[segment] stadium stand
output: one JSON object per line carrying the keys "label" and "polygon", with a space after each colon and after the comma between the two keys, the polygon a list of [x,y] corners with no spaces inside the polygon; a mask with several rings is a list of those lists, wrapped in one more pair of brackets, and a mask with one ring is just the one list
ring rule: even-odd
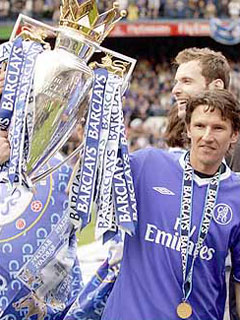
{"label": "stadium stand", "polygon": [[[238,0],[224,0],[220,1],[214,0],[137,0],[120,0],[119,3],[122,9],[128,9],[128,14],[127,19],[131,21],[139,19],[148,19],[169,18],[174,19],[209,18],[215,16],[220,18],[235,17],[239,17],[240,5]],[[36,1],[32,0],[1,0],[0,7],[0,13],[2,18],[15,17],[20,12],[24,12],[33,16],[34,17],[56,19],[57,20],[60,0],[40,0]],[[100,11],[105,11],[111,7],[111,2],[106,0],[98,0],[98,6]]]}

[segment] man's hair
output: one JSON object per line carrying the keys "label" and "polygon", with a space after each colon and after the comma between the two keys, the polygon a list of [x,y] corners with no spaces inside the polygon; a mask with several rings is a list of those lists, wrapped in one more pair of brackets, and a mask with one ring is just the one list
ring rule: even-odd
{"label": "man's hair", "polygon": [[178,114],[178,106],[175,104],[170,110],[167,117],[168,122],[167,125],[164,135],[164,137],[168,147],[173,147],[186,148],[189,142],[187,137],[186,130],[186,125],[184,120],[183,119],[179,119]]}
{"label": "man's hair", "polygon": [[202,74],[206,80],[207,85],[213,81],[213,80],[220,79],[223,81],[225,90],[229,88],[230,78],[230,67],[228,62],[225,56],[220,52],[213,51],[208,48],[198,48],[195,47],[191,48],[185,49],[179,52],[174,61],[174,63],[178,66],[183,63],[189,62],[195,60],[199,61],[202,69]]}
{"label": "man's hair", "polygon": [[229,119],[231,122],[233,131],[235,132],[240,130],[240,105],[234,95],[227,90],[223,89],[215,89],[213,90],[207,90],[193,98],[189,99],[186,108],[186,116],[185,120],[187,124],[190,124],[193,111],[199,106],[202,105],[206,106],[205,112],[213,112],[216,108],[220,110],[223,120]]}

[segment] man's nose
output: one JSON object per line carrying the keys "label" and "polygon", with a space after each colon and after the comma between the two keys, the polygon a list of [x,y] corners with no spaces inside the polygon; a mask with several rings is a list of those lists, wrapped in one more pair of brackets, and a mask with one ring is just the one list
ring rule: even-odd
{"label": "man's nose", "polygon": [[173,86],[172,90],[172,94],[174,95],[178,95],[177,94],[181,93],[181,87],[179,83],[177,83]]}
{"label": "man's nose", "polygon": [[207,127],[206,128],[204,131],[202,138],[203,140],[208,142],[209,141],[211,142],[213,138],[212,132],[211,128]]}

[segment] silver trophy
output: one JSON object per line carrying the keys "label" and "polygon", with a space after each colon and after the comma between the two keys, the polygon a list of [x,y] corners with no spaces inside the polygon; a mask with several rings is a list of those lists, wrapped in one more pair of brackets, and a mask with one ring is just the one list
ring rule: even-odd
{"label": "silver trophy", "polygon": [[[47,163],[63,145],[68,139],[77,123],[87,111],[92,89],[93,75],[93,69],[98,66],[106,68],[111,73],[119,74],[123,78],[122,95],[127,88],[136,60],[100,46],[101,43],[114,26],[126,13],[118,10],[118,5],[114,3],[113,8],[99,15],[95,1],[91,0],[82,2],[75,0],[62,0],[60,20],[59,27],[53,27],[20,14],[12,33],[9,44],[20,36],[26,41],[30,40],[41,43],[46,49],[37,56],[34,69],[32,85],[30,96],[34,103],[27,102],[24,118],[24,126],[21,134],[23,140],[27,131],[27,145],[22,142],[19,151],[20,168],[18,173],[21,181],[13,189],[8,180],[9,167],[3,167],[0,176],[1,181],[0,186],[0,228],[7,222],[5,214],[6,206],[10,208],[8,223],[14,221],[23,211],[32,197],[32,186],[58,168],[61,164],[51,168],[45,169]],[[15,214],[16,208],[9,205],[14,197],[14,192],[19,189],[24,196],[25,207]],[[14,110],[9,130],[9,136],[12,147],[14,144],[14,133],[18,117]],[[52,51],[45,39],[56,38],[54,48]],[[63,162],[67,161],[82,149],[82,144],[73,154],[65,158]],[[94,62],[88,64],[91,57]],[[23,201],[21,195],[19,202]]]}
{"label": "silver trophy", "polygon": [[[136,60],[104,48],[100,44],[116,23],[125,15],[125,11],[119,11],[118,6],[115,2],[113,8],[100,15],[97,9],[95,1],[91,0],[80,3],[80,1],[62,0],[60,26],[56,28],[49,26],[21,14],[18,19],[11,36],[12,42],[19,34],[25,39],[31,39],[35,41],[44,42],[44,37],[56,37],[54,50],[46,50],[38,55],[35,66],[33,83],[35,104],[33,108],[29,105],[26,114],[28,118],[29,151],[23,164],[23,172],[34,182],[46,176],[41,169],[56,152],[60,149],[70,136],[77,122],[86,111],[91,94],[93,75],[92,68],[88,67],[88,62],[93,55],[105,53],[99,64],[105,67],[110,71],[120,69],[124,78],[123,92],[125,91],[135,64]],[[99,63],[95,61],[92,66]],[[50,169],[47,174],[54,170]],[[73,155],[79,151],[77,149]]]}

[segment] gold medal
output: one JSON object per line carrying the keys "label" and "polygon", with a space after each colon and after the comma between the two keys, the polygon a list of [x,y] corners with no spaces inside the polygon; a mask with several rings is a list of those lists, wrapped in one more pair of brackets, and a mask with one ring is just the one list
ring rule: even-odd
{"label": "gold medal", "polygon": [[183,302],[179,304],[177,308],[177,312],[178,316],[182,319],[186,319],[190,317],[192,314],[192,308],[190,304],[186,302]]}

